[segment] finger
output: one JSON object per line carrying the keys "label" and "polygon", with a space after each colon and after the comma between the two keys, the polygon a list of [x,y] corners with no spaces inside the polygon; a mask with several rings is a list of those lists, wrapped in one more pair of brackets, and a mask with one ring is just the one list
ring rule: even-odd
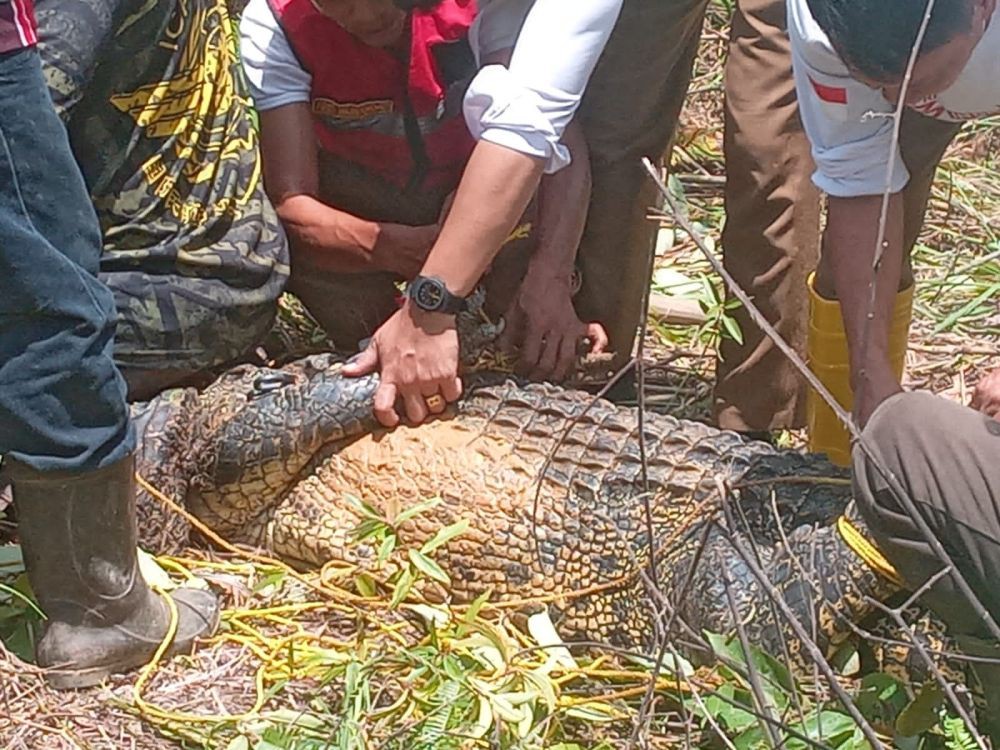
{"label": "finger", "polygon": [[368,346],[344,365],[341,372],[345,377],[357,377],[369,374],[378,370],[379,360],[377,346],[373,341]]}
{"label": "finger", "polygon": [[518,360],[518,372],[527,373],[539,368],[542,351],[546,344],[545,331],[529,324],[523,339]]}
{"label": "finger", "polygon": [[440,390],[446,401],[450,403],[458,400],[462,392],[462,382],[459,377],[445,379],[439,382]]}
{"label": "finger", "polygon": [[551,377],[556,366],[557,358],[559,354],[560,343],[563,337],[554,333],[550,333],[546,338],[542,349],[539,354],[537,364],[529,377],[533,380],[545,380]]}
{"label": "finger", "polygon": [[410,387],[402,391],[402,395],[408,420],[412,425],[419,425],[426,419],[428,412],[426,403],[418,388]]}
{"label": "finger", "polygon": [[395,384],[391,382],[387,382],[383,380],[380,384],[375,393],[373,410],[376,417],[381,424],[386,427],[394,427],[398,425],[400,421],[399,416],[395,409],[395,405],[397,397],[397,389]]}
{"label": "finger", "polygon": [[576,347],[577,337],[571,336],[564,336],[561,341],[552,376],[553,381],[559,383],[564,382],[572,370],[577,360]]}
{"label": "finger", "polygon": [[607,349],[609,342],[609,338],[605,328],[599,323],[593,322],[586,325],[587,336],[591,342],[590,354],[601,354]]}
{"label": "finger", "polygon": [[515,300],[508,308],[503,317],[505,322],[505,326],[498,340],[498,345],[501,351],[509,354],[513,354],[516,348],[516,343],[519,338],[524,326],[524,316]]}
{"label": "finger", "polygon": [[439,393],[440,389],[440,385],[437,379],[427,379],[429,380],[418,382],[415,386],[422,397],[427,398]]}

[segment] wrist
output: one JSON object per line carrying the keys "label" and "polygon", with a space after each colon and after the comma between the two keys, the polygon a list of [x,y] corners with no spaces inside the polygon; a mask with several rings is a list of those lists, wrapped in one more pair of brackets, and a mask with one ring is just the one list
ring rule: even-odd
{"label": "wrist", "polygon": [[403,309],[410,319],[414,326],[430,334],[436,333],[456,327],[456,316],[452,314],[423,310],[410,299],[405,299]]}

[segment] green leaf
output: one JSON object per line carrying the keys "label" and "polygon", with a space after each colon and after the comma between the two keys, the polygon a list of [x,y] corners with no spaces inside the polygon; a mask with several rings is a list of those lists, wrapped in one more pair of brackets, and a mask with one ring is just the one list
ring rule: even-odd
{"label": "green leaf", "polygon": [[932,332],[933,335],[946,331],[953,327],[956,323],[985,301],[993,298],[1000,290],[1000,283],[992,285],[975,298],[957,310],[948,315],[946,318],[936,325]]}
{"label": "green leaf", "polygon": [[724,331],[732,340],[741,345],[744,343],[744,340],[742,332],[736,320],[728,315],[723,315],[721,319]]}
{"label": "green leaf", "polygon": [[410,568],[406,568],[400,575],[394,587],[393,595],[390,604],[390,609],[394,609],[404,600],[411,590],[415,580],[415,578]]}
{"label": "green leaf", "polygon": [[390,533],[384,539],[380,547],[377,559],[380,564],[384,564],[389,558],[395,549],[397,541],[397,537],[395,533]]}
{"label": "green leaf", "polygon": [[589,723],[605,723],[620,720],[620,715],[611,706],[604,704],[595,702],[593,703],[582,704],[568,708],[565,712],[569,717]]}
{"label": "green leaf", "polygon": [[376,536],[381,532],[389,531],[389,526],[383,520],[367,519],[358,524],[350,533],[350,537],[353,542],[360,542]]}
{"label": "green leaf", "polygon": [[467,623],[473,622],[477,617],[482,608],[489,599],[491,595],[492,591],[486,591],[474,600],[462,618],[462,622]]}
{"label": "green leaf", "polygon": [[433,498],[433,499],[419,503],[399,513],[393,520],[394,525],[398,525],[414,518],[437,506],[442,502],[442,498]]}
{"label": "green leaf", "polygon": [[436,535],[421,547],[420,552],[425,555],[430,553],[457,537],[465,533],[469,527],[469,521],[463,519],[438,531]]}
{"label": "green leaf", "polygon": [[373,578],[369,575],[365,573],[361,573],[355,578],[356,587],[361,595],[367,597],[374,597],[377,593],[377,586]]}
{"label": "green leaf", "polygon": [[362,516],[375,521],[386,522],[384,516],[376,509],[368,503],[353,495],[346,495],[345,498]]}
{"label": "green leaf", "polygon": [[[749,657],[763,679],[765,691],[779,707],[784,708],[789,700],[787,693],[794,689],[794,684],[788,669],[776,659],[761,650],[751,646]],[[739,667],[742,673],[748,673],[747,658],[738,639],[709,633],[705,636],[720,659],[729,661]]]}
{"label": "green leaf", "polygon": [[944,696],[939,686],[932,683],[926,683],[913,701],[902,711],[896,722],[896,731],[903,736],[914,737],[930,729],[938,723],[938,711],[944,701]]}
{"label": "green leaf", "polygon": [[[814,740],[821,740],[829,746],[839,747],[846,740],[852,740],[850,747],[854,750],[853,738],[856,727],[854,720],[848,715],[836,711],[822,710],[813,713],[803,722],[794,728]],[[798,739],[792,739],[787,744],[788,750],[810,750],[812,746]],[[860,746],[855,750],[861,750]]]}
{"label": "green leaf", "polygon": [[242,735],[236,737],[227,744],[226,750],[249,750],[250,746],[248,738]]}
{"label": "green leaf", "polygon": [[436,562],[419,551],[411,549],[407,553],[412,564],[423,574],[446,585],[450,583],[450,579],[441,567]]}
{"label": "green leaf", "polygon": [[7,593],[24,603],[30,609],[40,618],[44,619],[45,615],[44,614],[32,599],[15,588],[0,583],[0,592]]}

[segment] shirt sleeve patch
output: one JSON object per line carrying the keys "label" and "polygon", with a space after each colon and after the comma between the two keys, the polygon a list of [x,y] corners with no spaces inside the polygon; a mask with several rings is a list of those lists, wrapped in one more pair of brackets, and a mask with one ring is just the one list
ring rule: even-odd
{"label": "shirt sleeve patch", "polygon": [[823,101],[828,103],[835,104],[847,105],[848,101],[847,89],[843,87],[828,86],[818,82],[810,76],[809,80],[818,97]]}

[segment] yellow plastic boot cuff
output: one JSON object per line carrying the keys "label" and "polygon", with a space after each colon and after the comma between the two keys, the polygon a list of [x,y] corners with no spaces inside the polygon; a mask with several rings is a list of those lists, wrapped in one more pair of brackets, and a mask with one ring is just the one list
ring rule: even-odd
{"label": "yellow plastic boot cuff", "polygon": [[[810,314],[807,353],[811,369],[844,409],[850,414],[853,407],[853,396],[850,384],[850,372],[846,336],[838,300],[826,300],[815,291],[813,274],[808,281],[810,304]],[[849,466],[851,453],[849,433],[836,417],[833,411],[811,387],[807,399],[807,419],[810,451],[826,454],[833,463],[842,466]],[[890,334],[890,356],[895,374],[902,379],[910,323],[912,314],[913,286],[897,294],[894,304]]]}

